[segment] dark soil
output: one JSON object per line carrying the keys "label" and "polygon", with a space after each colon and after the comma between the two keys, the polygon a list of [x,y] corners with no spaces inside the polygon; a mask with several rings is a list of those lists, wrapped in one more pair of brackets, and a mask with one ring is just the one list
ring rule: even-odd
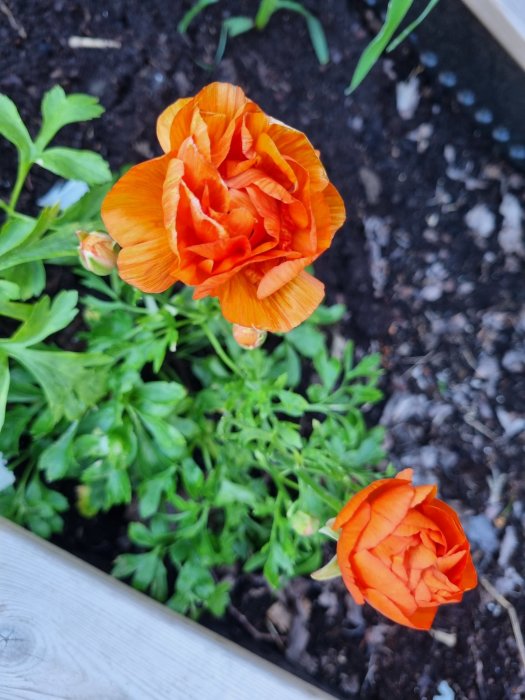
{"label": "dark soil", "polygon": [[[275,16],[265,32],[238,37],[231,42],[220,65],[212,72],[200,66],[212,63],[221,19],[230,14],[253,14],[254,2],[226,0],[206,10],[183,39],[176,31],[177,21],[191,3],[131,0],[31,3],[8,0],[17,28],[0,15],[0,90],[14,98],[27,122],[36,126],[40,96],[54,84],[99,96],[108,111],[98,122],[64,130],[61,143],[99,150],[115,168],[156,155],[155,118],[166,105],[216,79],[240,84],[268,113],[308,133],[347,203],[348,222],[315,270],[327,285],[329,301],[343,300],[350,310],[344,331],[363,351],[380,350],[384,359],[386,400],[381,419],[388,429],[390,458],[396,466],[413,466],[420,481],[438,481],[441,495],[459,510],[473,543],[478,570],[525,616],[523,543],[525,522],[523,469],[525,434],[525,295],[523,219],[524,183],[522,176],[499,157],[493,145],[422,68],[409,48],[403,48],[379,65],[353,97],[343,96],[357,59],[370,37],[365,15],[340,0],[323,1],[322,19],[333,59],[325,69],[318,66],[301,17],[283,12]],[[436,637],[392,625],[369,608],[357,608],[341,586],[300,579],[275,596],[258,577],[244,575],[236,582],[231,613],[222,621],[205,620],[208,625],[344,698],[433,699],[439,683],[445,680],[457,700],[525,698],[525,685],[516,644],[506,611],[480,587],[459,605],[440,610],[434,628],[450,633],[449,646]],[[72,522],[60,543],[106,569],[121,545],[126,528],[116,513],[92,526]],[[419,103],[410,119],[401,119],[396,104],[396,84],[417,73]],[[71,34],[120,40],[120,50],[73,50],[67,46]],[[11,149],[2,142],[0,188],[5,192],[13,181],[14,168]],[[31,199],[48,188],[47,176],[34,172]]]}

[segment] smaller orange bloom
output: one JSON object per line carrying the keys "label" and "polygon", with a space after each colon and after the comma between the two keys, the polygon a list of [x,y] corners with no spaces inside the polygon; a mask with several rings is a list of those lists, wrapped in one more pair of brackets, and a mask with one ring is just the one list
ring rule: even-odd
{"label": "smaller orange bloom", "polygon": [[340,532],[337,548],[337,561],[345,584],[357,604],[367,602],[387,617],[405,626],[426,630],[430,628],[440,605],[461,601],[464,592],[477,586],[477,575],[471,558],[469,544],[455,511],[436,497],[437,487],[433,485],[416,486],[412,484],[412,469],[406,469],[392,479],[378,480],[355,495],[338,514],[332,526],[333,530]]}

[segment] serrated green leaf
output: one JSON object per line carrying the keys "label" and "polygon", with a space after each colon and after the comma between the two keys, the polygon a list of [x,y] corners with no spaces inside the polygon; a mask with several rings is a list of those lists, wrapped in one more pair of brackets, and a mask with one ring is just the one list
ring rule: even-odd
{"label": "serrated green leaf", "polygon": [[108,164],[99,154],[89,151],[61,147],[46,149],[36,161],[36,164],[53,173],[64,178],[69,179],[81,180],[89,184],[100,184],[111,180],[111,172]]}
{"label": "serrated green leaf", "polygon": [[18,347],[25,347],[37,344],[52,334],[66,327],[78,313],[76,306],[78,299],[78,291],[62,291],[51,302],[49,296],[44,296],[35,304],[29,317],[9,339],[0,341],[0,345],[9,350]]}
{"label": "serrated green leaf", "polygon": [[298,417],[302,416],[310,406],[308,402],[301,394],[286,390],[281,390],[277,395],[280,403],[278,405],[278,410],[291,416]]}
{"label": "serrated green leaf", "polygon": [[5,138],[15,145],[23,160],[29,161],[33,145],[31,138],[21,118],[17,108],[13,101],[5,95],[0,94],[0,134]]}
{"label": "serrated green leaf", "polygon": [[104,368],[108,361],[104,356],[90,354],[17,347],[9,350],[9,354],[22,364],[41,386],[56,422],[63,416],[70,420],[78,419],[88,407],[94,405],[105,389],[106,375]]}
{"label": "serrated green leaf", "polygon": [[104,108],[99,103],[96,97],[80,93],[67,95],[60,86],[55,86],[44,95],[41,106],[42,116],[42,127],[36,141],[39,148],[44,148],[60,129],[66,125],[72,123],[86,121],[99,117],[104,112]]}
{"label": "serrated green leaf", "polygon": [[46,480],[51,481],[63,478],[76,464],[74,456],[73,443],[78,424],[75,420],[62,435],[53,443],[46,448],[40,455],[38,462],[38,468],[45,472]]}

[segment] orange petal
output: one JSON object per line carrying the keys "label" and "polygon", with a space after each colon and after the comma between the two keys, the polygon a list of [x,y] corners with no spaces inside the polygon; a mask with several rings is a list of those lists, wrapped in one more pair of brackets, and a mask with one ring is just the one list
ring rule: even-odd
{"label": "orange petal", "polygon": [[162,204],[164,215],[164,225],[172,234],[174,246],[174,251],[176,251],[176,235],[175,230],[177,210],[180,198],[180,187],[184,173],[184,164],[181,160],[174,158],[169,162],[163,185]]}
{"label": "orange petal", "polygon": [[216,294],[219,298],[223,315],[228,321],[245,326],[251,326],[272,332],[286,332],[297,326],[310,316],[321,302],[324,296],[324,285],[306,272],[302,271],[293,279],[273,294],[263,299],[257,299],[257,286],[251,282],[245,272],[238,273],[222,286],[216,290]]}
{"label": "orange petal", "polygon": [[196,95],[194,99],[202,113],[219,114],[225,115],[230,122],[237,114],[249,101],[245,94],[241,88],[228,83],[215,82],[206,86]]}
{"label": "orange petal", "polygon": [[421,630],[429,630],[431,627],[438,610],[438,606],[433,606],[431,607],[425,607],[419,608],[412,614],[408,616],[410,627]]}
{"label": "orange petal", "polygon": [[371,493],[380,488],[390,488],[390,484],[392,483],[392,479],[388,478],[378,480],[370,484],[354,495],[343,508],[336,517],[333,527],[334,531],[340,529],[353,515],[359,506],[368,498]]}
{"label": "orange petal", "polygon": [[296,277],[305,267],[311,263],[312,258],[301,258],[299,259],[287,261],[276,266],[269,270],[262,278],[257,289],[257,299],[263,299],[274,293]]}
{"label": "orange petal", "polygon": [[312,145],[303,133],[270,118],[270,125],[267,130],[268,135],[271,137],[279,152],[285,157],[291,158],[303,166],[308,172],[310,177],[311,187],[313,191],[324,190],[329,182],[326,172],[321,162]]}
{"label": "orange petal", "polygon": [[370,494],[368,501],[371,507],[371,515],[370,520],[359,541],[358,549],[369,549],[374,547],[393,532],[406,516],[413,496],[413,489],[401,483],[392,481],[389,489],[380,489]]}
{"label": "orange petal", "polygon": [[366,601],[375,609],[389,619],[399,624],[410,627],[415,626],[410,623],[409,617],[405,612],[401,610],[399,606],[384,593],[373,588],[368,588],[364,593]]}
{"label": "orange petal", "polygon": [[175,281],[168,271],[177,261],[177,257],[170,248],[167,231],[165,227],[162,206],[163,186],[170,159],[165,156],[134,166],[115,184],[106,197],[102,206],[102,217],[106,227],[112,238],[117,241],[123,250],[119,254],[118,265],[124,280],[146,292],[160,292],[169,287]]}
{"label": "orange petal", "polygon": [[413,481],[413,469],[409,468],[407,468],[397,473],[395,477],[396,479],[405,480],[411,482]]}
{"label": "orange petal", "polygon": [[124,248],[119,253],[117,261],[119,274],[124,281],[146,293],[160,293],[172,285],[176,280],[171,272],[176,260],[166,238],[156,239]]}
{"label": "orange petal", "polygon": [[162,148],[165,153],[171,151],[170,133],[172,124],[175,117],[182,108],[190,102],[191,102],[193,98],[181,98],[167,107],[158,118],[157,123],[157,137]]}
{"label": "orange petal", "polygon": [[384,593],[400,607],[407,612],[414,612],[417,606],[414,598],[406,583],[399,578],[385,563],[370,552],[366,550],[361,550],[352,554],[351,559],[351,564],[356,576],[356,580],[361,589],[373,589],[378,590]]}
{"label": "orange petal", "polygon": [[420,504],[424,501],[430,501],[434,499],[437,493],[437,485],[422,485],[414,487],[414,496],[411,505],[412,508]]}
{"label": "orange petal", "polygon": [[261,159],[262,168],[271,178],[276,180],[286,187],[292,187],[294,190],[297,185],[297,179],[293,169],[286,161],[271,138],[265,133],[261,133],[256,140],[255,151],[260,155]]}

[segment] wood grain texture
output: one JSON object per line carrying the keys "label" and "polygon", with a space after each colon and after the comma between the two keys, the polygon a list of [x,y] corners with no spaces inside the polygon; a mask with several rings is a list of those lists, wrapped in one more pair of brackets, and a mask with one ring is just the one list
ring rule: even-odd
{"label": "wood grain texture", "polygon": [[525,0],[463,0],[464,4],[472,11],[521,67],[525,70]]}
{"label": "wood grain texture", "polygon": [[173,612],[68,554],[0,518],[0,700],[194,700],[296,700],[329,699],[328,695],[207,630]]}

